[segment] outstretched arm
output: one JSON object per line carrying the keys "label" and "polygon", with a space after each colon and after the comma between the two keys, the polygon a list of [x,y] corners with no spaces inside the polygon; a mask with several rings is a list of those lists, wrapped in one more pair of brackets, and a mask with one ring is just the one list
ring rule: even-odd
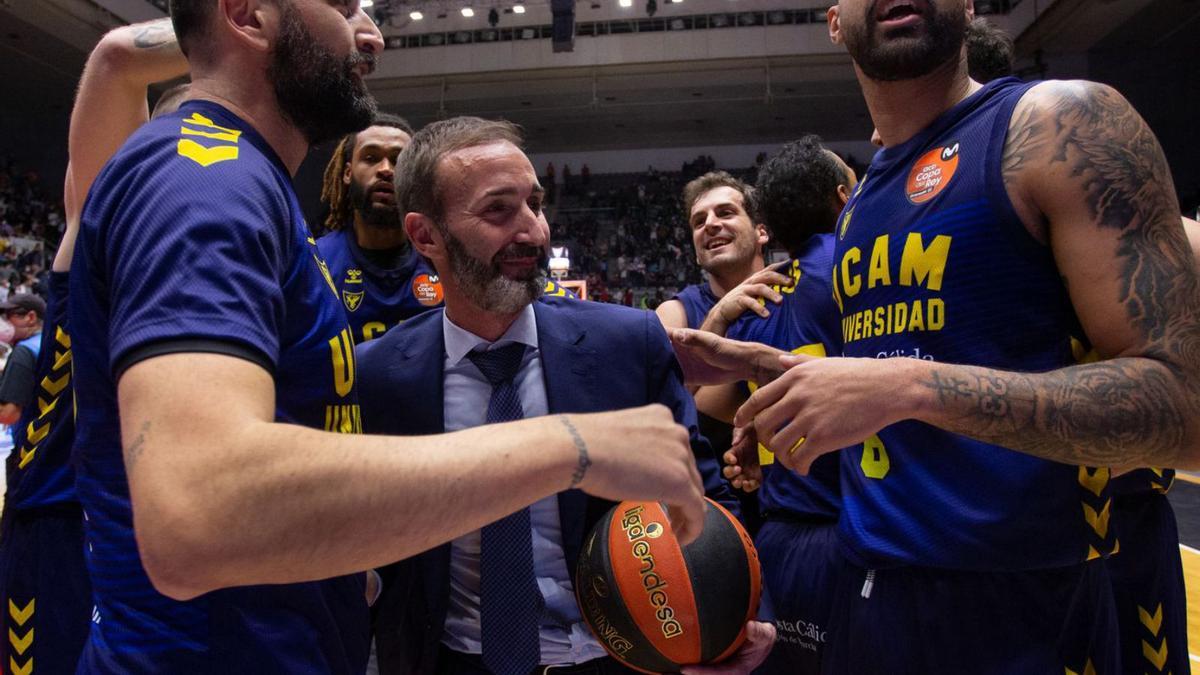
{"label": "outstretched arm", "polygon": [[1024,222],[1048,241],[1086,335],[1105,361],[1034,374],[902,359],[884,360],[786,358],[783,363],[798,366],[754,394],[737,416],[739,425],[751,420],[772,449],[791,448],[801,440],[802,467],[820,453],[860,441],[881,427],[905,419],[918,419],[954,432],[1055,461],[1104,466],[1200,467],[1200,293],[1195,262],[1181,222],[1166,161],[1155,137],[1131,106],[1110,87],[1088,82],[1049,82],[1032,89],[1017,106],[1010,124],[1003,165],[1006,186]]}
{"label": "outstretched arm", "polygon": [[101,168],[132,133],[148,119],[147,90],[151,84],[181,76],[188,72],[188,65],[180,51],[169,18],[115,28],[104,36],[90,54],[84,68],[71,115],[68,146],[69,161],[64,190],[66,231],[53,265],[54,271],[68,271],[82,207],[88,191]]}

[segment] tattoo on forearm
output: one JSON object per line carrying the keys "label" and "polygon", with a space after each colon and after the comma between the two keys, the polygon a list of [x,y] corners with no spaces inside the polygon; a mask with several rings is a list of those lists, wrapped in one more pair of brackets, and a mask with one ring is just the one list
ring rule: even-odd
{"label": "tattoo on forearm", "polygon": [[570,487],[573,488],[581,483],[592,463],[588,456],[587,446],[585,442],[574,425],[566,415],[560,415],[559,420],[564,425],[571,436],[578,453],[578,463],[573,473]]}
{"label": "tattoo on forearm", "polygon": [[1171,465],[1190,441],[1192,422],[1200,416],[1200,289],[1187,241],[1182,231],[1169,169],[1154,134],[1126,101],[1109,88],[1095,84],[1057,83],[1037,105],[1020,104],[1012,117],[1001,165],[1006,185],[1018,184],[1023,170],[1064,165],[1098,230],[1116,231],[1120,303],[1140,339],[1139,357],[1121,358],[1039,374],[1010,373],[979,368],[939,368],[926,383],[952,418],[951,430],[1058,461],[1104,465]]}
{"label": "tattoo on forearm", "polygon": [[124,448],[124,459],[127,473],[139,459],[144,451],[146,435],[150,428],[150,421],[145,421],[138,433],[137,437],[129,444]]}
{"label": "tattoo on forearm", "polygon": [[170,19],[164,19],[151,22],[139,28],[135,33],[133,42],[135,47],[141,49],[153,49],[176,44],[177,42]]}

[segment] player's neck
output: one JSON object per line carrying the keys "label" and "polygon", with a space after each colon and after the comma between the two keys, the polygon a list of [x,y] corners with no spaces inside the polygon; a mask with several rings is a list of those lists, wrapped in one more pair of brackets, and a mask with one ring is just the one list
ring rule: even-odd
{"label": "player's neck", "polygon": [[290,175],[294,176],[309,149],[309,143],[302,133],[283,115],[273,94],[262,95],[263,88],[270,92],[270,87],[261,82],[252,83],[249,78],[241,78],[195,75],[189,91],[189,98],[211,101],[224,107],[255,129],[275,152],[284,164]]}
{"label": "player's neck", "polygon": [[443,283],[446,315],[455,325],[489,342],[493,342],[503,336],[516,320],[524,309],[512,314],[501,314],[485,310],[475,305],[455,291],[451,291],[448,284]]}
{"label": "player's neck", "polygon": [[389,228],[370,225],[363,222],[360,216],[357,212],[354,216],[353,225],[355,236],[355,240],[359,248],[367,250],[382,250],[393,249],[403,246],[407,240],[405,232],[402,227]]}
{"label": "player's neck", "polygon": [[982,86],[968,77],[965,54],[962,58],[950,61],[924,76],[904,81],[880,81],[867,78],[856,65],[856,71],[873,121],[886,148],[904,143],[929,125],[941,114],[977,91]]}
{"label": "player's neck", "polygon": [[764,262],[761,255],[756,255],[743,265],[728,268],[709,270],[709,287],[713,294],[719,299],[747,278],[764,267]]}

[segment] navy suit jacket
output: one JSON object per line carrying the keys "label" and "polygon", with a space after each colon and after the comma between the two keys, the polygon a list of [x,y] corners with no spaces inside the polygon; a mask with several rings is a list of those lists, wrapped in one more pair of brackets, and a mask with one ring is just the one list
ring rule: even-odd
{"label": "navy suit jacket", "polygon": [[[708,495],[738,514],[737,502],[721,476],[718,462],[712,447],[698,432],[694,401],[682,384],[682,375],[665,332],[654,313],[619,306],[562,298],[541,298],[534,306],[549,414],[609,411],[659,402],[671,409],[676,420],[688,428],[693,451]],[[443,386],[445,353],[442,322],[443,309],[424,313],[388,331],[383,337],[359,346],[357,356],[364,432],[377,434],[416,435],[443,433]],[[376,638],[381,673],[433,673],[448,605],[450,545],[446,544],[381,570],[385,590],[376,605]],[[615,504],[570,489],[558,495],[564,554],[573,579],[583,540],[594,523]]]}

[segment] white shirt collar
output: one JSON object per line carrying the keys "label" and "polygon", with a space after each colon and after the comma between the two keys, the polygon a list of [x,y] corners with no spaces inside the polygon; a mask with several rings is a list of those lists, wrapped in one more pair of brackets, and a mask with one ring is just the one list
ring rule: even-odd
{"label": "white shirt collar", "polygon": [[451,321],[447,313],[443,310],[443,333],[447,363],[451,366],[458,365],[468,353],[483,345],[488,349],[510,343],[521,343],[537,349],[538,339],[535,314],[531,303],[525,307],[505,333],[494,342],[490,342],[458,326]]}

